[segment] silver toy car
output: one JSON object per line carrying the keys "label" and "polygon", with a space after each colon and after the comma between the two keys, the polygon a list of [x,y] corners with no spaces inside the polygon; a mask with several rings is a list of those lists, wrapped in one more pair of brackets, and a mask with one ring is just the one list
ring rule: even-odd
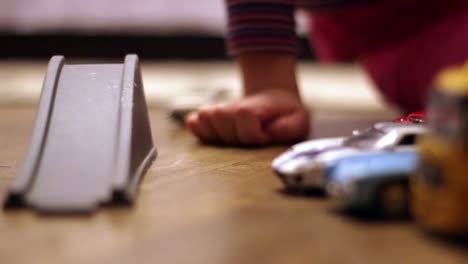
{"label": "silver toy car", "polygon": [[276,158],[272,164],[273,169],[283,182],[287,188],[302,189],[300,190],[309,189],[324,188],[327,181],[327,174],[337,161],[343,158],[352,156],[361,155],[383,151],[392,151],[408,149],[413,149],[416,137],[426,131],[426,126],[419,124],[415,124],[388,122],[375,123],[372,128],[362,131],[355,131],[352,136],[348,137],[331,138],[312,140],[297,144],[293,146],[287,151]]}

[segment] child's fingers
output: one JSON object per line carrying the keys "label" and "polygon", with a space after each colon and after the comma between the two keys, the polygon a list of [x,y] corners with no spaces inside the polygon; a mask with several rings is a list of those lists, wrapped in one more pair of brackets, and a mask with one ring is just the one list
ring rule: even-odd
{"label": "child's fingers", "polygon": [[269,142],[269,138],[262,130],[260,121],[250,109],[243,107],[238,107],[234,113],[235,117],[236,131],[237,137],[240,143],[246,145],[261,145],[265,144]]}
{"label": "child's fingers", "polygon": [[202,141],[206,141],[207,139],[205,136],[200,128],[200,126],[198,118],[198,113],[194,113],[196,112],[189,114],[185,121],[187,127],[191,130],[194,135]]}
{"label": "child's fingers", "polygon": [[186,124],[193,133],[198,138],[203,142],[208,142],[206,143],[214,142],[216,138],[213,136],[213,132],[212,134],[209,129],[207,129],[205,125],[201,122],[200,118],[199,113],[192,113],[187,117],[186,122]]}
{"label": "child's fingers", "polygon": [[212,122],[217,133],[220,138],[225,144],[232,145],[238,144],[238,141],[236,133],[235,120],[233,114],[231,110],[232,106],[224,105],[216,105],[213,110],[213,118]]}
{"label": "child's fingers", "polygon": [[207,107],[203,107],[198,113],[198,118],[200,126],[201,133],[203,134],[205,138],[207,138],[206,142],[213,143],[218,143],[220,142],[220,138],[214,126],[213,121],[213,111],[212,107],[208,106]]}
{"label": "child's fingers", "polygon": [[307,111],[303,110],[298,110],[279,117],[271,122],[265,129],[267,134],[271,137],[274,142],[282,143],[286,143],[299,140],[306,138],[309,130],[309,115]]}
{"label": "child's fingers", "polygon": [[253,95],[238,102],[221,105],[207,106],[199,110],[197,114],[191,115],[187,120],[187,125],[199,139],[207,143],[224,143],[230,145],[262,145],[273,142],[276,143],[290,143],[305,138],[308,132],[310,120],[307,111],[297,98],[287,93],[281,93],[277,91],[257,95]]}

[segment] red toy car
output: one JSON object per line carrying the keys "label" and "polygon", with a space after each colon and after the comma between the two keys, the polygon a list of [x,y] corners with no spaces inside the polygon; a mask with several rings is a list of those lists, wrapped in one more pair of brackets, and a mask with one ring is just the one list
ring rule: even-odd
{"label": "red toy car", "polygon": [[420,111],[414,112],[409,114],[409,115],[398,118],[394,120],[394,122],[409,123],[422,123],[422,124],[426,123],[426,111],[422,110]]}

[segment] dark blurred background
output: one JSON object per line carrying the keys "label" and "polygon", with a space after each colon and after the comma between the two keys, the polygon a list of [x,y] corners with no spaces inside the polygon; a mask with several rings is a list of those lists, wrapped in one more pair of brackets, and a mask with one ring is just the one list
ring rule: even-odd
{"label": "dark blurred background", "polygon": [[[64,54],[68,57],[120,57],[129,53],[137,53],[142,58],[171,60],[178,59],[226,59],[224,37],[226,30],[224,0],[199,0],[195,1],[181,0],[22,0],[1,0],[0,5],[0,58],[47,58],[55,54]],[[301,58],[315,58],[306,39],[301,37]],[[298,13],[298,31],[302,37],[307,30],[304,16]]]}

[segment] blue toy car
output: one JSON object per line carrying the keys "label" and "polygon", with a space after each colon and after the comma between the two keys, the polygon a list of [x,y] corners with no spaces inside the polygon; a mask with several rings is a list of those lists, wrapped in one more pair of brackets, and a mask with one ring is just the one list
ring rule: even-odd
{"label": "blue toy car", "polygon": [[402,151],[391,151],[372,153],[363,155],[347,157],[339,160],[329,169],[326,188],[328,193],[333,199],[339,203],[342,208],[357,211],[375,212],[390,217],[400,217],[408,214],[408,200],[409,202],[408,181],[409,175],[417,168],[419,161],[418,155],[416,150],[407,149]]}

